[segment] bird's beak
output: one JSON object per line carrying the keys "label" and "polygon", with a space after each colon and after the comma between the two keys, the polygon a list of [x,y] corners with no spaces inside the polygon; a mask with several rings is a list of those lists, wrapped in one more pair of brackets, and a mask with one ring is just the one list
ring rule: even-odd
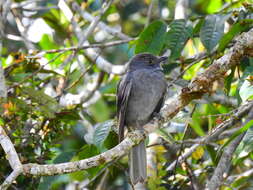
{"label": "bird's beak", "polygon": [[162,56],[158,58],[158,63],[164,63],[168,58],[168,56]]}
{"label": "bird's beak", "polygon": [[156,64],[160,65],[159,66],[159,70],[162,71],[163,71],[162,65],[168,58],[168,56],[162,56],[160,57],[159,57]]}

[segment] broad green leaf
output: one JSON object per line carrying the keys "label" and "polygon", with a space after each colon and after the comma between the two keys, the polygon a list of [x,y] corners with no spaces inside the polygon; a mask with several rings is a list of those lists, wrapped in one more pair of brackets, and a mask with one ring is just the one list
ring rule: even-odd
{"label": "broad green leaf", "polygon": [[40,182],[38,188],[38,190],[49,190],[51,187],[52,183],[54,183],[57,179],[59,176],[44,176],[40,178]]}
{"label": "broad green leaf", "polygon": [[244,102],[248,99],[252,99],[253,97],[253,85],[252,81],[250,81],[246,79],[243,83],[239,91],[240,96],[243,102]]}
{"label": "broad green leaf", "polygon": [[114,121],[110,120],[103,123],[100,123],[95,126],[95,130],[94,132],[93,139],[94,143],[100,150],[104,148],[103,147],[104,142],[109,134],[109,133],[111,129],[112,124],[113,126],[113,122]]}
{"label": "broad green leaf", "polygon": [[224,50],[228,44],[236,35],[241,33],[242,32],[248,30],[251,26],[252,28],[253,20],[251,19],[244,19],[242,20],[241,20],[237,23],[233,24],[229,31],[222,37],[219,43],[218,52],[220,52]]}
{"label": "broad green leaf", "polygon": [[179,57],[180,57],[181,52],[183,49],[186,42],[191,35],[193,30],[191,26],[186,27],[186,20],[182,19],[178,19],[180,20],[175,20],[169,25],[170,29],[167,34],[167,45],[171,51],[170,59],[176,59]]}
{"label": "broad green leaf", "polygon": [[244,152],[245,154],[245,152],[249,153],[253,151],[253,128],[249,128],[246,133],[240,144],[237,148],[236,153],[236,157],[239,158],[239,154],[242,152]]}
{"label": "broad green leaf", "polygon": [[205,134],[204,130],[203,130],[201,125],[201,121],[204,121],[200,118],[200,114],[195,112],[193,115],[191,123],[191,126],[196,133],[200,136],[206,135]]}
{"label": "broad green leaf", "polygon": [[45,34],[44,34],[39,42],[39,46],[44,50],[47,50],[59,48],[54,41],[51,35]]}
{"label": "broad green leaf", "polygon": [[66,151],[68,152],[63,152],[58,155],[53,161],[54,164],[62,163],[70,161],[73,156],[74,156],[75,152],[73,151]]}
{"label": "broad green leaf", "polygon": [[102,122],[109,119],[109,115],[110,111],[109,108],[103,99],[99,99],[97,102],[89,107],[90,112],[92,113],[97,122]]}
{"label": "broad green leaf", "polygon": [[202,19],[200,19],[193,29],[193,35],[195,35],[199,34],[201,28],[204,22],[204,21],[203,17]]}
{"label": "broad green leaf", "polygon": [[111,149],[117,145],[118,143],[118,135],[115,131],[111,130],[110,131],[107,137],[104,142],[104,147],[109,150],[110,149]]}
{"label": "broad green leaf", "polygon": [[52,9],[51,10],[42,16],[42,17],[44,20],[49,26],[55,30],[56,34],[56,36],[61,38],[64,39],[68,37],[68,32],[69,30],[68,25],[69,27],[69,22],[67,18],[65,16],[60,10]]}
{"label": "broad green leaf", "polygon": [[214,147],[210,145],[207,145],[205,146],[207,151],[209,154],[212,161],[214,165],[217,165],[216,157],[216,153],[217,153],[215,148]]}
{"label": "broad green leaf", "polygon": [[205,19],[200,31],[200,37],[201,41],[205,47],[209,52],[211,52],[215,46],[216,46],[223,35],[224,31],[224,23],[227,18],[227,16],[221,15],[208,15]]}
{"label": "broad green leaf", "polygon": [[164,22],[160,21],[156,21],[152,23],[140,34],[138,41],[137,39],[135,54],[141,53],[144,52],[148,52],[157,55],[161,52],[163,46],[164,46],[166,34],[167,25]]}
{"label": "broad green leaf", "polygon": [[210,13],[214,13],[218,11],[222,8],[223,3],[222,0],[211,0],[211,2],[210,0],[207,8],[207,12]]}

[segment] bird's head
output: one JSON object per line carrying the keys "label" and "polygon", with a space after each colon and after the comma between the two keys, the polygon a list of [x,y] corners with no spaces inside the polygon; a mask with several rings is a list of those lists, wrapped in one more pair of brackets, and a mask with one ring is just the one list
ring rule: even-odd
{"label": "bird's head", "polygon": [[149,53],[141,53],[136,55],[130,60],[129,67],[130,71],[133,70],[147,68],[160,68],[161,64],[162,63],[166,61],[168,57],[166,56],[160,56],[162,57],[155,56]]}

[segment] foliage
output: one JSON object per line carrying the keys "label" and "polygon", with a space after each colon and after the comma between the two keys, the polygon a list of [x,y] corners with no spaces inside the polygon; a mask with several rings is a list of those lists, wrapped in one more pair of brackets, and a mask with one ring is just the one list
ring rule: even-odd
{"label": "foliage", "polygon": [[[89,19],[84,19],[76,7],[80,8],[82,13],[88,12],[98,16],[102,1],[82,1],[78,0],[68,1],[62,6],[56,0],[34,2],[24,1],[15,1],[20,7],[12,9],[6,22],[5,35],[2,40],[1,60],[8,89],[8,97],[6,101],[1,103],[0,125],[4,128],[14,144],[22,163],[59,163],[78,160],[97,155],[113,147],[118,144],[118,138],[113,125],[116,114],[116,106],[115,94],[119,76],[102,71],[87,55],[88,49],[69,51],[45,52],[49,50],[81,46],[81,42],[90,24]],[[119,35],[108,34],[105,27],[114,28],[121,28],[123,34],[135,38],[135,40],[110,47],[104,47],[99,50],[99,54],[114,65],[126,63],[134,54],[149,52],[159,56],[170,52],[169,63],[163,66],[169,85],[172,80],[185,82],[178,89],[177,85],[170,88],[168,95],[171,96],[178,92],[193,78],[225,53],[233,44],[238,35],[252,28],[253,18],[253,7],[250,1],[233,1],[209,0],[189,1],[188,7],[184,7],[187,16],[180,19],[175,19],[177,0],[167,1],[154,1],[153,11],[148,19],[148,11],[151,1],[115,1],[102,17],[103,27],[97,27],[88,38],[89,43],[104,43],[117,40]],[[217,80],[213,88],[213,94],[234,100],[237,104],[227,104],[221,101],[212,101],[206,97],[207,103],[193,102],[172,120],[176,127],[166,126],[156,134],[162,139],[162,145],[149,147],[156,154],[152,158],[152,174],[147,183],[149,189],[191,189],[190,177],[193,173],[202,188],[216,167],[219,160],[219,154],[235,138],[247,130],[247,134],[237,149],[232,161],[232,165],[228,175],[235,176],[252,168],[253,150],[252,143],[252,121],[234,132],[231,136],[204,146],[200,146],[183,164],[178,164],[175,171],[168,171],[167,167],[182,153],[178,147],[182,140],[196,139],[209,134],[216,126],[232,116],[233,110],[246,101],[253,99],[253,59],[245,57],[240,63],[225,75],[225,80]],[[80,185],[85,184],[88,189],[94,189],[106,186],[106,189],[130,189],[126,175],[128,158],[124,157],[112,163],[102,164],[97,167],[74,173],[55,176],[33,177],[21,176],[17,178],[17,183],[12,185],[11,189],[65,189],[76,183]],[[231,187],[238,189],[249,189],[253,185],[249,174],[230,183]],[[2,183],[11,170],[2,149],[0,149],[0,180]],[[20,19],[28,30],[20,32]],[[10,34],[17,34],[19,40],[11,39]],[[193,57],[202,53],[206,56],[199,58]],[[233,189],[224,185],[221,189],[227,190]],[[187,143],[180,148],[193,144]],[[43,26],[35,30],[38,25]],[[150,22],[145,28],[149,18]],[[28,22],[32,26],[26,26]]]}

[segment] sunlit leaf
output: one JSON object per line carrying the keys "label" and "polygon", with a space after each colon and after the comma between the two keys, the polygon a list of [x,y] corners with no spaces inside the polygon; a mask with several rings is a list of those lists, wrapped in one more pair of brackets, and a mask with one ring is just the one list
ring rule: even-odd
{"label": "sunlit leaf", "polygon": [[201,159],[202,158],[204,154],[204,150],[202,146],[200,146],[192,153],[192,157],[197,160]]}

